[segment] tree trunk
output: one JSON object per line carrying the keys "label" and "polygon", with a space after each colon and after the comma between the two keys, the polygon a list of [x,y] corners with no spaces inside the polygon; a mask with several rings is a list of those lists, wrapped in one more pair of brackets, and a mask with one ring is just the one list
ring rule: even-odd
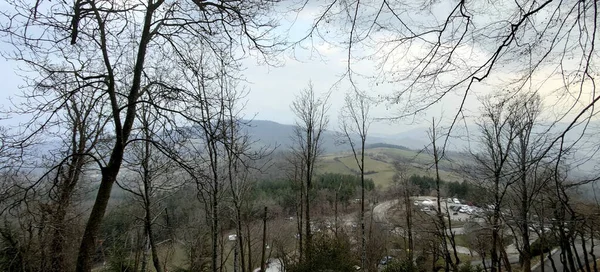
{"label": "tree trunk", "polygon": [[578,266],[577,265],[578,270],[576,271],[583,271],[584,267],[579,256],[579,253],[576,247],[575,242],[576,237],[572,237],[570,243],[572,249],[574,253],[574,256]]}
{"label": "tree trunk", "polygon": [[[529,211],[529,201],[530,203],[527,178],[528,176],[528,156],[529,142],[531,130],[531,126],[533,126],[533,120],[525,120],[524,128],[522,126],[518,134],[519,150],[519,162],[521,198],[520,208],[521,222],[520,226],[522,242],[522,250],[520,251],[521,255],[523,272],[531,272],[531,264],[529,223],[528,219]],[[535,191],[535,188],[531,189]]]}
{"label": "tree trunk", "polygon": [[64,221],[66,214],[66,208],[69,204],[69,201],[63,197],[60,198],[62,199],[58,202],[58,206],[53,217],[53,224],[54,230],[52,234],[51,243],[50,249],[52,253],[50,257],[50,266],[51,272],[58,272],[65,271],[67,268],[65,262],[65,228],[66,226]]}
{"label": "tree trunk", "polygon": [[223,235],[222,236],[223,231],[222,226],[220,226],[218,239],[219,243],[219,261],[220,259],[219,265],[219,269],[217,269],[221,272],[223,272],[225,264],[226,258],[224,258],[224,243],[225,243],[224,239],[225,239]]}
{"label": "tree trunk", "polygon": [[219,255],[218,246],[219,230],[218,207],[219,203],[218,202],[218,182],[216,178],[213,181],[212,204],[212,227],[211,225],[212,233],[212,256],[211,260],[212,264],[212,271],[217,272],[219,268],[218,255]]}
{"label": "tree trunk", "polygon": [[97,235],[104,216],[106,211],[112,188],[120,169],[123,159],[125,144],[129,138],[136,116],[136,103],[140,89],[141,81],[148,44],[150,40],[150,30],[154,11],[160,5],[150,5],[147,9],[144,15],[144,22],[140,39],[140,44],[137,52],[131,87],[127,97],[127,105],[125,112],[125,120],[122,124],[120,117],[121,110],[117,110],[115,79],[112,68],[109,64],[110,60],[107,53],[108,49],[105,43],[106,36],[104,22],[98,19],[98,24],[100,24],[100,35],[102,43],[103,56],[105,63],[109,69],[108,84],[108,90],[106,91],[111,98],[111,102],[113,106],[112,114],[115,121],[115,145],[112,150],[108,164],[101,169],[102,177],[97,195],[83,235],[78,255],[76,270],[78,272],[87,272],[91,271],[93,265],[92,258],[95,252]]}
{"label": "tree trunk", "polygon": [[142,238],[140,237],[141,235],[139,230],[137,230],[136,233],[136,241],[135,248],[139,250],[135,250],[134,263],[134,271],[138,271],[138,269],[140,265],[140,249],[139,251],[140,245],[140,241]]}
{"label": "tree trunk", "polygon": [[553,272],[557,272],[556,264],[555,263],[552,255],[549,252],[548,258],[550,261],[553,271]]}
{"label": "tree trunk", "polygon": [[[58,179],[62,179],[59,198],[56,203],[57,207],[54,213],[53,220],[54,229],[51,240],[51,248],[50,267],[50,272],[58,272],[67,270],[65,257],[65,232],[66,224],[65,219],[67,211],[71,203],[71,197],[79,180],[81,171],[83,167],[84,163],[82,156],[73,155],[70,163],[67,168],[67,174],[63,177],[57,176]],[[79,142],[75,144],[77,142],[75,138],[71,139],[74,146],[73,153],[83,153],[85,149],[85,138],[81,137]],[[73,131],[74,135],[78,131]],[[77,150],[75,150],[75,146],[77,146]]]}
{"label": "tree trunk", "polygon": [[149,239],[147,231],[145,231],[145,238],[143,250],[141,268],[140,272],[146,272],[147,270],[147,266],[149,254],[150,245],[149,244]]}
{"label": "tree trunk", "polygon": [[570,243],[567,241],[566,247],[567,249],[567,254],[566,254],[570,270],[571,271],[575,272],[577,271],[575,263],[575,259],[572,252]]}
{"label": "tree trunk", "polygon": [[246,240],[248,252],[248,258],[247,271],[253,271],[252,262],[253,264],[252,257],[252,249],[251,238],[250,225],[249,222],[246,226],[246,234],[247,232]]}
{"label": "tree trunk", "polygon": [[597,265],[597,259],[594,253],[594,249],[595,245],[594,240],[594,233],[593,224],[594,223],[590,224],[590,241],[591,245],[590,254],[592,258],[593,264],[593,271],[599,271]]}
{"label": "tree trunk", "polygon": [[303,235],[303,228],[304,206],[304,187],[303,182],[301,179],[300,186],[300,194],[299,211],[297,211],[298,217],[297,215],[298,221],[297,219],[298,232],[297,236],[299,243],[299,261],[303,261],[304,254]]}
{"label": "tree trunk", "polygon": [[482,261],[483,271],[488,271],[486,263],[486,257],[485,259],[486,255],[485,254],[481,254],[481,256],[480,256]]}
{"label": "tree trunk", "polygon": [[588,253],[587,251],[586,244],[584,236],[584,231],[582,230],[586,229],[582,225],[582,229],[580,232],[580,237],[582,245],[583,254],[584,258],[584,268],[586,272],[591,272],[590,267],[590,261],[588,257]]}
{"label": "tree trunk", "polygon": [[[158,254],[158,250],[153,235],[152,226],[151,221],[150,223],[151,218],[148,218],[146,224],[148,239],[149,242],[152,255],[153,264],[156,271],[157,272],[162,272],[162,267],[161,267],[159,258]],[[148,215],[150,215],[149,212]]]}
{"label": "tree trunk", "polygon": [[313,131],[314,128],[312,122],[311,120],[307,127],[307,132],[306,139],[307,143],[306,170],[306,182],[305,205],[305,210],[306,218],[305,216],[306,238],[306,257],[310,261],[312,257],[312,237],[311,233],[310,210],[310,194],[312,187],[312,171],[314,166],[312,163],[313,159],[316,155],[316,149],[313,145],[314,136]]}
{"label": "tree trunk", "polygon": [[408,187],[408,181],[404,181],[406,182],[405,186],[404,195],[404,201],[406,213],[406,218],[405,218],[407,226],[408,249],[408,259],[411,264],[413,263],[414,259],[414,246],[413,242],[412,219],[412,207],[410,201],[410,191]]}
{"label": "tree trunk", "polygon": [[152,255],[153,264],[157,272],[162,272],[162,267],[160,266],[160,262],[155,242],[153,235],[152,226],[152,215],[151,210],[152,204],[151,200],[152,196],[151,188],[152,184],[152,179],[149,166],[149,160],[151,155],[150,146],[150,136],[148,130],[147,124],[145,124],[145,135],[148,140],[149,141],[145,141],[144,158],[142,159],[144,191],[143,199],[144,205],[144,223],[146,236],[148,237],[148,241]]}
{"label": "tree trunk", "polygon": [[500,264],[499,255],[498,257],[499,233],[498,227],[499,221],[499,216],[500,210],[499,212],[498,189],[498,181],[496,181],[496,193],[495,191],[496,197],[494,211],[492,222],[492,238],[491,261],[491,272],[495,272],[499,271]]}
{"label": "tree trunk", "polygon": [[[441,182],[439,172],[439,160],[440,160],[436,143],[436,134],[435,119],[433,119],[433,128],[431,132],[434,162],[436,178],[435,180],[436,184],[436,200],[437,208],[436,213],[438,222],[436,223],[438,231],[437,234],[441,242],[442,246],[442,252],[444,257],[445,263],[445,270],[446,272],[450,271],[450,265],[452,265],[454,271],[458,271],[458,265],[455,265],[450,255],[447,242],[447,237],[446,228],[441,205],[440,182]],[[458,264],[459,261],[458,256],[455,250],[455,255]]]}
{"label": "tree trunk", "polygon": [[[522,242],[521,259],[522,257],[523,272],[531,272],[531,258],[530,251],[531,253],[530,245],[530,241],[528,217],[528,205],[527,184],[523,184],[522,183],[521,210],[521,226]],[[523,172],[522,175],[526,175]],[[521,178],[525,179],[525,176]],[[522,182],[525,183],[526,181]]]}
{"label": "tree trunk", "polygon": [[[499,265],[499,259],[497,250],[498,244],[498,231],[495,226],[494,226],[492,230],[492,240],[491,259],[491,271],[494,272],[498,271]],[[494,225],[496,224],[495,222]]]}
{"label": "tree trunk", "polygon": [[243,239],[241,212],[241,209],[238,204],[238,207],[236,207],[237,211],[237,224],[236,228],[237,238],[237,243],[236,247],[239,247],[240,263],[241,271],[244,272],[246,271],[245,264],[244,246]]}
{"label": "tree trunk", "polygon": [[[233,270],[234,272],[238,272],[239,262],[239,250],[237,236],[234,245],[234,257]],[[237,234],[237,231],[236,232]],[[239,234],[238,235],[239,237]]]}
{"label": "tree trunk", "polygon": [[265,272],[266,270],[265,256],[266,250],[266,242],[267,222],[267,207],[264,207],[263,224],[263,231],[262,244],[261,263],[261,272]]}
{"label": "tree trunk", "polygon": [[113,184],[119,171],[122,154],[117,164],[113,164],[113,166],[102,169],[102,178],[98,192],[88,221],[84,233],[78,255],[76,271],[79,272],[90,272],[93,266],[92,259],[96,249],[96,237],[103,219],[110,197]]}
{"label": "tree trunk", "polygon": [[363,135],[361,143],[361,159],[360,163],[361,177],[361,210],[360,214],[361,232],[361,270],[365,272],[366,261],[367,257],[366,256],[366,247],[365,224],[365,174],[364,176],[365,168],[365,162],[364,164],[365,159],[364,155],[365,145],[365,139]]}
{"label": "tree trunk", "polygon": [[[306,251],[305,258],[309,259],[310,260],[312,256],[311,251],[312,253],[312,240],[311,233],[310,210],[310,196],[309,198],[311,188],[310,179],[311,178],[307,178],[307,183],[305,195],[305,230],[306,236],[305,247]],[[306,175],[310,175],[310,171],[308,171]]]}
{"label": "tree trunk", "polygon": [[334,211],[334,234],[337,239],[338,235],[338,191],[336,190],[335,194]]}
{"label": "tree trunk", "polygon": [[[458,250],[457,252],[456,245],[455,234],[452,230],[452,224],[449,212],[447,202],[446,205],[446,209],[448,217],[448,230],[450,233],[450,242],[453,250],[453,254],[455,258],[456,262],[456,266],[458,267],[460,263],[460,259],[458,255]],[[473,256],[471,249],[469,249],[472,257],[472,254]]]}
{"label": "tree trunk", "polygon": [[512,271],[512,267],[508,258],[508,256],[506,252],[504,242],[502,238],[504,235],[505,234],[501,233],[500,238],[500,252],[504,262],[506,269],[506,271],[510,272]]}

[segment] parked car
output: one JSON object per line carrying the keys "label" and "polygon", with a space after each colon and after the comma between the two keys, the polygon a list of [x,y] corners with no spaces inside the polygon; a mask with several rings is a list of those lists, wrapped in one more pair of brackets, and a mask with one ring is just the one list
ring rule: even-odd
{"label": "parked car", "polygon": [[454,198],[453,201],[455,204],[461,204],[461,202],[456,198]]}
{"label": "parked car", "polygon": [[385,256],[385,258],[384,256],[380,262],[381,265],[386,265],[392,261],[393,259],[393,257],[391,256]]}
{"label": "parked car", "polygon": [[427,200],[422,201],[421,204],[425,206],[434,206],[435,204],[435,200],[425,199]]}

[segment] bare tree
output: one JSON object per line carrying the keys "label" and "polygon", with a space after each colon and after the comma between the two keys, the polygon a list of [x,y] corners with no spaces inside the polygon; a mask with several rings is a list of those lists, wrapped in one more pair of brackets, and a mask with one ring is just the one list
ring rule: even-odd
{"label": "bare tree", "polygon": [[234,213],[233,220],[236,228],[237,248],[239,251],[240,267],[242,272],[251,269],[246,267],[246,263],[250,264],[251,255],[249,251],[246,257],[244,242],[252,240],[250,236],[245,237],[243,230],[243,224],[245,219],[243,213],[244,206],[247,206],[248,198],[252,186],[251,182],[252,176],[252,172],[262,171],[267,162],[263,162],[272,151],[271,147],[260,147],[252,146],[254,143],[247,131],[243,130],[245,126],[250,126],[249,121],[243,119],[242,111],[244,106],[243,99],[247,91],[237,89],[237,81],[224,77],[222,83],[221,94],[221,98],[224,103],[223,109],[224,113],[224,118],[221,129],[224,135],[223,141],[227,172],[226,173],[228,186],[230,191],[231,202]]}
{"label": "bare tree", "polygon": [[51,271],[62,271],[67,268],[66,259],[70,256],[66,256],[66,243],[64,230],[66,226],[65,218],[68,210],[72,204],[72,200],[74,192],[79,185],[80,177],[83,173],[87,164],[97,157],[89,155],[95,152],[96,145],[99,141],[106,124],[96,116],[99,113],[94,105],[97,100],[98,90],[91,90],[86,93],[71,96],[65,107],[67,119],[66,124],[70,124],[70,143],[65,143],[65,146],[70,147],[66,160],[59,163],[57,170],[57,175],[54,181],[56,187],[50,191],[50,199],[54,200],[53,223],[54,233],[50,235],[52,236],[51,248],[51,263],[50,267]]}
{"label": "bare tree", "polygon": [[345,140],[350,146],[360,174],[361,182],[361,208],[360,213],[361,235],[361,268],[364,272],[366,265],[366,246],[365,223],[365,148],[368,131],[372,120],[369,113],[370,109],[370,103],[367,97],[363,94],[359,93],[356,91],[346,94],[344,106],[340,113],[340,128]]}
{"label": "bare tree", "polygon": [[515,113],[508,108],[508,101],[502,97],[488,97],[483,101],[482,115],[478,125],[481,135],[480,142],[481,146],[478,153],[472,153],[472,157],[476,164],[474,170],[475,174],[474,178],[482,180],[482,185],[489,189],[489,200],[487,204],[492,211],[490,225],[492,234],[491,259],[491,271],[500,271],[500,256],[498,252],[500,248],[502,236],[501,208],[504,203],[504,199],[509,187],[513,181],[508,164],[510,153],[513,148],[515,142],[518,134],[515,127],[509,124],[515,121]]}
{"label": "bare tree", "polygon": [[510,189],[514,193],[512,197],[518,205],[512,209],[518,212],[517,221],[521,239],[515,243],[522,245],[517,247],[521,256],[523,271],[531,272],[530,239],[530,225],[531,208],[540,191],[549,180],[545,172],[547,162],[543,161],[545,156],[540,155],[545,148],[545,136],[536,134],[534,130],[539,128],[539,122],[538,118],[541,113],[541,100],[538,94],[529,95],[524,94],[513,97],[509,103],[510,110],[514,112],[515,118],[514,122],[508,124],[515,127],[516,137],[513,149],[510,154],[509,163],[516,180]]}
{"label": "bare tree", "polygon": [[[267,16],[274,1],[267,0],[214,2],[208,1],[178,1],[150,0],[121,2],[107,1],[86,1],[62,2],[38,1],[32,4],[19,1],[9,1],[7,9],[2,12],[2,39],[14,47],[6,55],[26,66],[30,71],[32,85],[45,79],[39,74],[43,71],[53,75],[68,74],[72,78],[80,81],[82,85],[98,84],[103,91],[99,99],[109,104],[111,108],[103,113],[114,139],[107,162],[101,166],[101,183],[81,243],[76,271],[90,271],[92,266],[91,257],[95,249],[95,240],[109,201],[112,188],[121,167],[126,147],[133,130],[139,103],[153,103],[141,99],[143,92],[159,93],[157,86],[168,87],[169,92],[162,93],[174,101],[186,96],[177,86],[177,79],[156,75],[160,71],[165,71],[164,62],[171,57],[180,54],[183,47],[193,37],[204,41],[205,50],[227,47],[232,50],[249,46],[263,54],[271,52],[277,44],[270,32],[274,24]],[[180,111],[179,102],[164,105],[172,112]],[[40,100],[40,113],[48,112]],[[51,92],[40,97],[49,98],[54,94]]]}
{"label": "bare tree", "polygon": [[[251,156],[249,148],[251,143],[247,135],[243,134],[240,127],[240,120],[229,112],[229,120],[227,126],[224,130],[227,134],[226,139],[227,146],[226,150],[228,175],[227,176],[234,213],[233,219],[236,227],[236,246],[239,251],[241,271],[246,271],[246,261],[243,229],[243,219],[242,212],[243,202],[247,200],[247,195],[250,188],[249,179],[249,173],[252,161],[259,159]],[[233,102],[236,100],[232,99],[227,101]],[[245,239],[250,239],[250,237],[245,237]]]}
{"label": "bare tree", "polygon": [[225,89],[227,77],[218,60],[200,52],[194,62],[187,62],[185,57],[179,64],[182,75],[187,84],[187,91],[192,99],[200,102],[186,114],[197,117],[190,132],[183,137],[190,139],[184,147],[189,166],[195,163],[192,175],[198,190],[198,198],[205,208],[206,222],[209,226],[211,237],[211,271],[218,271],[222,270],[220,254],[220,230],[222,210],[221,203],[224,197],[227,178],[227,157],[225,142],[226,131],[222,130],[230,123],[226,116],[226,106],[227,102],[222,95]]}
{"label": "bare tree", "polygon": [[322,142],[322,134],[326,130],[329,120],[327,114],[329,107],[328,101],[329,95],[318,99],[311,82],[308,87],[302,90],[291,105],[291,109],[297,118],[295,130],[293,137],[295,145],[292,148],[294,153],[300,158],[302,175],[304,179],[305,187],[304,201],[305,225],[306,240],[305,249],[307,259],[311,259],[312,243],[310,212],[310,199],[315,166],[319,157],[323,151],[321,146]]}
{"label": "bare tree", "polygon": [[399,204],[404,210],[403,224],[400,224],[403,228],[404,235],[402,235],[405,241],[407,254],[407,259],[406,261],[412,264],[414,261],[415,244],[414,246],[414,226],[413,203],[411,203],[411,197],[414,193],[414,187],[407,176],[405,167],[401,163],[397,163],[394,165],[396,173],[393,178],[393,180],[398,191],[398,200]]}
{"label": "bare tree", "polygon": [[[430,138],[432,150],[431,150],[434,160],[436,192],[436,218],[437,236],[439,237],[442,247],[445,263],[445,271],[450,271],[450,265],[454,271],[457,271],[460,263],[460,259],[457,253],[456,247],[455,236],[451,229],[452,224],[451,221],[448,206],[446,201],[444,201],[445,205],[445,212],[443,212],[440,187],[442,181],[440,177],[439,168],[440,161],[444,158],[444,150],[440,150],[437,142],[444,136],[439,134],[439,129],[436,125],[435,118],[432,121],[432,126],[428,134]],[[448,241],[453,250],[454,261],[451,256]],[[448,227],[446,227],[445,216],[448,218]]]}
{"label": "bare tree", "polygon": [[[297,44],[326,42],[347,50],[347,69],[343,76],[353,83],[362,77],[375,85],[393,88],[384,98],[391,103],[400,104],[397,119],[425,111],[445,98],[456,94],[462,98],[451,124],[450,133],[469,105],[468,98],[478,95],[490,85],[520,91],[545,93],[557,97],[546,107],[551,107],[558,119],[569,124],[549,142],[550,146],[566,148],[574,146],[575,142],[563,142],[568,135],[575,134],[591,139],[597,129],[588,125],[597,112],[596,105],[600,99],[596,87],[596,78],[592,72],[598,69],[596,49],[598,38],[598,3],[585,1],[530,1],[526,0],[479,3],[464,1],[391,1],[387,0],[369,1],[333,1],[322,2],[305,0],[299,8],[311,8],[315,17],[311,26]],[[373,72],[355,71],[358,63],[363,67],[373,63]]]}
{"label": "bare tree", "polygon": [[[546,200],[551,211],[552,215],[553,231],[557,238],[560,251],[560,262],[563,271],[586,271],[586,266],[589,270],[586,259],[588,254],[580,254],[580,250],[586,251],[585,247],[586,243],[585,234],[580,241],[577,238],[579,225],[585,224],[584,220],[586,212],[578,211],[578,202],[577,198],[582,198],[577,192],[578,182],[572,182],[569,178],[569,174],[566,167],[564,166],[558,168],[555,167],[551,173],[552,177],[551,196]],[[584,258],[583,262],[581,259],[582,255]]]}
{"label": "bare tree", "polygon": [[[225,265],[224,248],[221,234],[227,213],[232,214],[231,221],[235,226],[237,240],[234,255],[239,251],[241,265],[242,271],[250,270],[252,261],[249,219],[243,210],[248,207],[247,196],[250,189],[251,172],[261,169],[260,160],[264,159],[269,150],[265,148],[254,148],[252,140],[243,127],[250,125],[243,118],[242,113],[246,91],[237,87],[241,79],[236,72],[238,67],[234,65],[235,59],[228,51],[220,51],[216,56],[205,50],[197,52],[192,48],[181,52],[181,56],[173,61],[175,70],[180,73],[182,85],[178,87],[192,102],[182,101],[187,107],[181,113],[189,117],[191,127],[180,130],[184,138],[188,140],[181,147],[181,159],[184,163],[185,170],[195,182],[198,190],[198,198],[205,208],[206,220],[211,232],[211,271],[222,271]],[[248,224],[246,233],[242,229],[244,220]]]}
{"label": "bare tree", "polygon": [[303,245],[304,237],[303,233],[304,201],[305,188],[304,183],[304,175],[302,159],[301,155],[292,151],[285,159],[287,163],[290,167],[288,175],[294,186],[298,194],[295,202],[296,220],[296,227],[298,244],[299,260],[302,261],[304,254],[304,249]]}
{"label": "bare tree", "polygon": [[148,249],[151,253],[154,269],[158,272],[163,271],[158,251],[155,235],[155,222],[164,211],[161,207],[161,200],[184,184],[170,177],[177,176],[176,165],[172,158],[161,153],[159,148],[168,148],[173,150],[175,145],[179,144],[169,137],[164,137],[170,132],[165,130],[161,118],[156,116],[154,111],[144,103],[139,109],[138,115],[139,135],[133,135],[138,141],[131,143],[131,148],[124,158],[124,168],[127,172],[123,173],[122,181],[117,181],[117,185],[132,194],[136,200],[140,202],[143,212],[142,220],[144,246],[142,260],[141,271],[147,271]]}
{"label": "bare tree", "polygon": [[[25,175],[27,180],[16,187],[4,186],[3,190],[15,193],[11,199],[3,199],[18,209],[28,205],[39,206],[40,210],[32,213],[32,217],[42,222],[37,237],[42,264],[39,269],[49,271],[61,271],[74,269],[72,260],[74,248],[68,241],[78,234],[77,218],[74,214],[81,212],[76,205],[82,187],[81,180],[89,171],[90,163],[99,160],[97,147],[102,139],[106,123],[101,116],[105,106],[99,98],[101,92],[96,84],[84,85],[76,80],[68,80],[68,75],[51,76],[47,74],[47,78],[32,89],[24,90],[21,98],[11,114],[26,114],[37,113],[40,106],[36,102],[40,95],[46,93],[54,93],[56,97],[43,106],[54,110],[50,117],[34,114],[32,120],[25,123],[23,127],[36,129],[36,135],[31,135],[31,130],[16,128],[10,130],[17,134],[10,138],[2,138],[2,151],[8,148],[19,152],[24,163],[4,161],[10,157],[2,159],[2,171],[8,171]],[[44,147],[52,146],[47,154],[38,151]],[[37,126],[37,122],[46,122],[42,127]],[[29,144],[22,139],[29,138]]]}

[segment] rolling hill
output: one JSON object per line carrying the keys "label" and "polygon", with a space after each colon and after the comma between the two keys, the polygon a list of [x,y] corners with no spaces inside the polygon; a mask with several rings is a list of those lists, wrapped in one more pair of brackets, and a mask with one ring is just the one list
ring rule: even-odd
{"label": "rolling hill", "polygon": [[[430,155],[407,149],[402,149],[390,147],[376,147],[366,149],[365,154],[365,169],[366,177],[372,179],[376,185],[384,188],[393,184],[394,176],[397,172],[395,164],[399,163],[407,176],[418,175],[434,176],[433,160]],[[317,172],[323,173],[360,174],[355,158],[351,152],[342,152],[344,153],[331,154],[324,156],[319,162]],[[445,160],[440,163],[440,175],[443,180],[450,181],[462,181],[463,179],[455,170],[455,164]]]}
{"label": "rolling hill", "polygon": [[[247,126],[244,127],[245,131],[255,140],[257,145],[276,147],[279,149],[286,149],[291,147],[294,143],[293,137],[295,127],[294,125],[282,124],[276,122],[265,120],[252,120],[247,122]],[[350,150],[350,146],[346,144],[341,144],[340,141],[343,137],[338,132],[331,130],[326,130],[322,136],[322,147],[325,153],[344,152]],[[367,139],[367,144],[381,144],[399,146],[408,146],[405,144],[412,144],[412,141],[408,141],[404,142],[393,137],[372,136],[370,134]],[[424,144],[410,147],[414,149],[423,148]]]}
{"label": "rolling hill", "polygon": [[[393,177],[397,172],[395,164],[400,162],[407,176],[415,174],[432,176],[435,174],[433,166],[433,159],[430,154],[414,150],[405,146],[422,149],[424,146],[423,139],[417,144],[405,134],[404,137],[398,137],[371,136],[367,137],[366,164],[365,169],[366,177],[372,179],[377,186],[387,187],[393,183]],[[322,147],[325,155],[319,160],[317,173],[359,174],[358,167],[352,153],[349,145],[339,144],[340,135],[334,131],[326,131],[323,135]],[[278,152],[288,150],[294,143],[292,136],[294,132],[294,126],[263,120],[251,120],[246,128],[249,135],[255,140],[257,145],[277,147]],[[460,181],[464,179],[454,170],[456,164],[447,160],[440,162],[440,174],[442,179],[449,181]],[[463,155],[457,152],[450,152],[449,158],[460,162]],[[415,132],[414,137],[422,138],[420,134]]]}

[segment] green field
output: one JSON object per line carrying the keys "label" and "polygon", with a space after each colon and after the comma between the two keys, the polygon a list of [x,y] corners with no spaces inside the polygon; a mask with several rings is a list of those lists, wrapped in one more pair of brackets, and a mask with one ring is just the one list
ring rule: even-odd
{"label": "green field", "polygon": [[[373,148],[365,150],[365,172],[374,172],[366,175],[366,177],[373,179],[376,186],[387,187],[393,183],[393,178],[397,171],[394,164],[399,164],[407,176],[416,175],[434,176],[433,158],[430,154],[409,150],[405,150],[393,148]],[[330,154],[323,157],[319,162],[318,173],[359,174],[359,169],[355,159],[351,152]],[[441,179],[448,181],[459,181],[463,179],[453,169],[453,164],[449,161],[445,160],[440,162],[440,173]]]}

